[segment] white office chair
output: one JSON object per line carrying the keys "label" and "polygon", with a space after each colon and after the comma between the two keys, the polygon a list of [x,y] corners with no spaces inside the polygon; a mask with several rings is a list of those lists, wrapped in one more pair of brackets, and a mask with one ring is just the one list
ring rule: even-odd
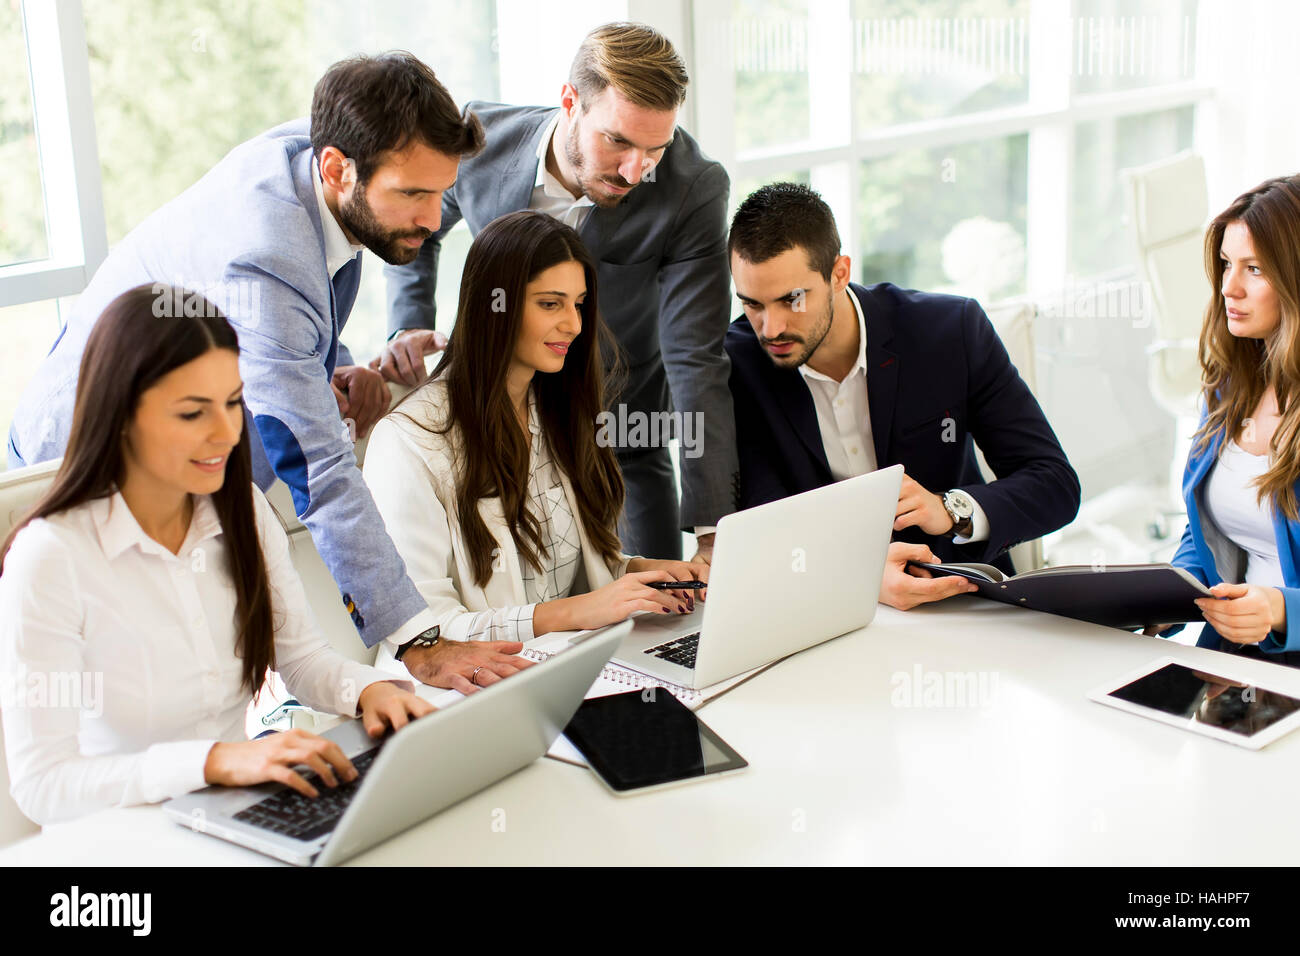
{"label": "white office chair", "polygon": [[1135,235],[1138,271],[1148,290],[1146,309],[1155,327],[1156,339],[1148,348],[1148,387],[1158,404],[1176,418],[1176,440],[1169,476],[1169,503],[1152,526],[1152,534],[1166,538],[1174,529],[1171,520],[1184,513],[1180,493],[1182,472],[1198,417],[1198,403],[1201,392],[1201,371],[1196,349],[1208,293],[1203,257],[1204,228],[1208,217],[1208,193],[1204,161],[1200,156],[1187,150],[1170,158],[1120,172],[1125,189],[1127,213]]}
{"label": "white office chair", "polygon": [[1175,416],[1196,416],[1200,387],[1200,369],[1196,349],[1208,293],[1203,260],[1204,227],[1208,216],[1208,195],[1203,158],[1187,150],[1171,158],[1121,171],[1120,175],[1125,187],[1127,210],[1135,235],[1139,274],[1149,285],[1149,313],[1156,326],[1157,340],[1148,348],[1150,389],[1158,402]]}
{"label": "white office chair", "polygon": [[[1007,350],[1010,358],[1031,392],[1037,394],[1036,361],[1032,323],[1037,313],[1036,306],[1025,300],[1013,299],[988,305],[986,313]],[[1044,552],[1041,538],[1015,545],[1010,551],[1010,556],[1017,573],[1041,568],[1044,564]],[[977,460],[982,473],[990,480],[995,477],[977,445]]]}
{"label": "white office chair", "polygon": [[[0,540],[6,537],[14,526],[48,488],[60,462],[55,461],[0,473]],[[40,827],[25,816],[10,795],[10,782],[4,750],[3,726],[0,720],[0,847],[41,831]]]}

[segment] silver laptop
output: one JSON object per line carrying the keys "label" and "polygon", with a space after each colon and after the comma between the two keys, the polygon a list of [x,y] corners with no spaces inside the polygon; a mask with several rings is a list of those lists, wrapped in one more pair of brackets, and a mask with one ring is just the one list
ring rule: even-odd
{"label": "silver laptop", "polygon": [[541,758],[563,730],[616,647],[630,633],[630,621],[615,627],[578,636],[567,651],[416,721],[380,742],[366,736],[360,720],[349,721],[323,734],[337,743],[362,774],[357,781],[332,789],[317,784],[320,796],[312,800],[278,783],[244,788],[211,787],[163,803],[163,810],[181,824],[297,865],[334,865],[352,857]]}
{"label": "silver laptop", "polygon": [[875,614],[904,468],[896,465],[723,517],[717,528],[707,599],[689,615],[638,615],[632,632],[613,655],[617,664],[697,690],[869,624]]}

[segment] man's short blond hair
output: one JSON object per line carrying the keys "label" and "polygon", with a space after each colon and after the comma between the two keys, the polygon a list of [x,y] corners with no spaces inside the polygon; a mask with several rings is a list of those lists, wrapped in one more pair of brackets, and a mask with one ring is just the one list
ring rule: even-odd
{"label": "man's short blond hair", "polygon": [[628,22],[613,22],[595,28],[585,37],[576,54],[570,72],[569,83],[577,92],[584,111],[590,101],[610,86],[630,102],[645,108],[662,111],[675,110],[684,102],[689,78],[682,58],[664,35],[644,24]]}

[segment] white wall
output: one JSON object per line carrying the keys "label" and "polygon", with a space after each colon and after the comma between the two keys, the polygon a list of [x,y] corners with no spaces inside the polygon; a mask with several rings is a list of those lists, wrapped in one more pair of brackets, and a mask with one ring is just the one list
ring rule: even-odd
{"label": "white wall", "polygon": [[1300,38],[1300,5],[1290,0],[1210,0],[1206,3],[1204,36],[1209,37],[1200,66],[1206,79],[1216,88],[1215,97],[1198,118],[1197,149],[1206,158],[1211,217],[1223,209],[1234,198],[1267,178],[1300,173],[1300,59],[1295,46]]}

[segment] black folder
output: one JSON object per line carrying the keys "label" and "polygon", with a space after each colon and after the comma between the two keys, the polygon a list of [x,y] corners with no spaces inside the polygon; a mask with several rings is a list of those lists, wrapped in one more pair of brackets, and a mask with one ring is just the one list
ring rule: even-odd
{"label": "black folder", "polygon": [[1128,565],[1103,567],[1079,566],[1048,567],[1008,577],[991,565],[967,563],[934,564],[908,562],[938,575],[957,575],[976,583],[980,595],[991,600],[1117,628],[1134,629],[1204,620],[1194,600],[1214,595],[1186,570],[1166,564]]}

